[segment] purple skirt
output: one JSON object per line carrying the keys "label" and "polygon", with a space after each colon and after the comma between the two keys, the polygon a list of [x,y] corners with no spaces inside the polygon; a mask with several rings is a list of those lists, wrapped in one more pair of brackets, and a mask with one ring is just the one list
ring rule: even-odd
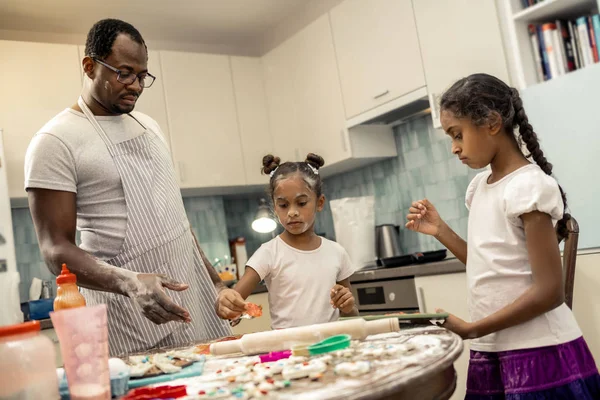
{"label": "purple skirt", "polygon": [[581,337],[573,341],[559,345],[529,349],[498,352],[485,352],[471,351],[468,374],[466,400],[547,400],[560,399],[587,400],[600,399],[600,375],[585,340]]}

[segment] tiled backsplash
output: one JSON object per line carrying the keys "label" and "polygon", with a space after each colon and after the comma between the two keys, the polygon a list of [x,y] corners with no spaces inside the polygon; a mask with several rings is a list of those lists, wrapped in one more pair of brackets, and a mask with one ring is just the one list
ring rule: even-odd
{"label": "tiled backsplash", "polygon": [[[443,218],[465,239],[467,231],[467,211],[464,205],[464,194],[469,182],[477,172],[462,165],[450,151],[450,145],[443,132],[432,127],[430,115],[409,121],[395,128],[395,135],[399,156],[360,169],[326,179],[324,183],[324,190],[328,200],[360,196],[373,195],[376,202],[375,206],[376,224],[391,223],[403,226],[411,201],[427,197],[436,207]],[[245,237],[249,256],[263,243],[271,239],[271,234],[255,233],[250,226],[255,216],[259,200],[264,194],[253,194],[242,197],[201,197],[185,198],[184,203],[191,225],[209,259],[223,259],[225,255],[229,256],[228,239],[239,236]],[[21,277],[21,299],[27,299],[30,282],[33,277],[54,280],[41,258],[36,237],[29,210],[25,208],[12,209],[13,225],[15,236],[17,264]],[[435,239],[403,229],[401,233],[402,247],[405,252],[425,251],[438,249],[442,247]],[[331,211],[328,201],[324,210],[318,217],[315,230],[334,240],[335,236]]]}

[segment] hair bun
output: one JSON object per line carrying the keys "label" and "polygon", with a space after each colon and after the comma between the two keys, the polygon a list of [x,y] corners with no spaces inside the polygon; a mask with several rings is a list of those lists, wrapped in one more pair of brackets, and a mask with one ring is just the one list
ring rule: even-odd
{"label": "hair bun", "polygon": [[270,154],[265,156],[264,155],[262,162],[263,167],[262,169],[262,173],[268,175],[279,167],[281,161],[280,158]]}
{"label": "hair bun", "polygon": [[325,164],[324,159],[320,156],[313,153],[309,153],[306,158],[305,162],[313,167],[318,170],[320,168]]}

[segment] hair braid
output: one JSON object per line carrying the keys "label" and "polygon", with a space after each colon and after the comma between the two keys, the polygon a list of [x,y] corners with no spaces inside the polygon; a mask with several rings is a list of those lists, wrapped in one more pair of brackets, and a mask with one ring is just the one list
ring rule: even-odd
{"label": "hair braid", "polygon": [[[553,166],[546,158],[540,147],[539,140],[530,123],[524,109],[522,101],[517,90],[511,87],[510,91],[514,109],[514,115],[513,125],[518,125],[520,136],[530,154],[526,158],[532,158],[537,165],[548,175],[552,175]],[[559,188],[561,195],[564,208],[563,218],[557,224],[557,234],[560,242],[568,236],[567,222],[570,218],[570,214],[567,211],[567,200],[566,195],[561,186],[559,184]]]}

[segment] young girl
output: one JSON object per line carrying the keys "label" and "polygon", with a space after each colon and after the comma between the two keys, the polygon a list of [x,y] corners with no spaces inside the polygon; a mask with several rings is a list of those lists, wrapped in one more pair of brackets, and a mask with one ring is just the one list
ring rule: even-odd
{"label": "young girl", "polygon": [[[552,176],[552,166],[544,156],[535,133],[529,123],[517,90],[491,75],[477,74],[457,81],[441,98],[441,123],[452,142],[452,152],[468,167],[478,169],[490,165],[492,169],[479,173],[469,185],[466,194],[466,206],[470,211],[467,242],[458,236],[441,218],[428,200],[413,201],[406,228],[434,236],[467,265],[468,300],[472,322],[466,322],[451,314],[444,326],[466,339],[471,339],[471,354],[467,385],[467,399],[579,399],[600,399],[600,377],[593,358],[571,311],[564,302],[561,260],[557,237],[563,239],[566,234],[566,197]],[[528,148],[527,156],[520,150],[523,143]],[[518,135],[513,134],[518,126]]]}
{"label": "young girl", "polygon": [[218,300],[219,314],[233,320],[245,310],[245,301],[259,282],[264,279],[268,288],[269,302],[273,329],[285,328],[334,321],[340,316],[352,316],[358,314],[348,279],[354,271],[348,254],[339,244],[316,235],[314,229],[316,213],[322,211],[325,201],[318,169],[325,164],[320,156],[309,154],[305,162],[286,162],[280,165],[280,159],[271,155],[263,157],[263,173],[270,174],[269,192],[277,217],[285,230],[281,235],[262,245],[248,261],[245,272],[233,291],[223,291]]}

